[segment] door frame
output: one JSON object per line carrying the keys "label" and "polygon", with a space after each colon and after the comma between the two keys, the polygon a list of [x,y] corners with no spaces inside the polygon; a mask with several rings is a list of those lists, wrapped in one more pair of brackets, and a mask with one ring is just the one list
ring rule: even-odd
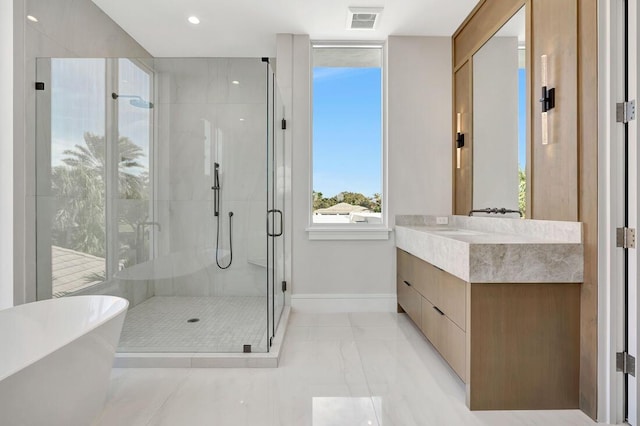
{"label": "door frame", "polygon": [[[628,337],[629,353],[635,357],[637,366],[640,359],[640,333],[638,310],[640,303],[640,295],[638,291],[638,266],[640,262],[640,251],[636,248],[629,249],[628,264],[629,304]],[[638,118],[628,122],[629,170],[628,184],[629,196],[629,205],[628,209],[629,227],[634,229],[639,230],[638,212],[640,211],[640,197],[638,191],[638,165],[640,161],[640,152],[638,148]],[[627,84],[628,100],[638,100],[638,10],[637,1],[627,1],[628,7],[628,32],[627,36],[628,44],[628,80]],[[637,372],[635,376],[629,376],[629,390],[628,394],[629,422],[634,425],[638,425],[638,408],[640,404],[640,383]]]}
{"label": "door frame", "polygon": [[[625,0],[598,0],[598,176],[598,301],[598,421],[614,424],[624,423],[624,375],[616,371],[616,352],[622,352],[625,343],[624,251],[616,246],[616,228],[624,225],[624,165],[623,126],[616,122],[616,103],[624,100],[623,9]],[[637,229],[637,213],[638,209],[637,178],[638,151],[634,143],[629,143],[629,207],[628,226]],[[636,309],[639,301],[635,286],[630,284],[629,301],[630,314],[629,351],[632,355],[638,354],[638,333]],[[633,1],[629,3],[630,77],[637,74],[637,46],[635,42],[638,11]],[[632,377],[629,383],[630,412],[628,420],[637,425],[637,414],[638,382]],[[638,249],[629,249],[629,283],[637,283]],[[630,78],[629,99],[636,99],[634,79]],[[630,140],[637,139],[637,120],[628,133]]]}

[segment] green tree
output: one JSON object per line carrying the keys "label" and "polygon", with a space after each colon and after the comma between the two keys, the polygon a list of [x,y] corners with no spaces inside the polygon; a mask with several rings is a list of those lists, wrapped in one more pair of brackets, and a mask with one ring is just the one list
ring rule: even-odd
{"label": "green tree", "polygon": [[[87,132],[84,136],[84,145],[76,145],[73,149],[65,150],[61,165],[54,167],[52,171],[52,191],[59,203],[53,225],[53,244],[101,257],[105,257],[106,217],[106,153],[104,136],[97,135]],[[129,199],[144,199],[148,184],[148,173],[144,172],[144,167],[138,160],[144,156],[142,149],[126,137],[120,137],[118,143],[118,190],[120,198]],[[137,208],[119,215],[119,219],[133,224],[140,213]]]}
{"label": "green tree", "polygon": [[381,212],[381,195],[378,193],[374,194],[371,198],[359,193],[344,191],[330,198],[324,198],[323,194],[320,192],[313,191],[313,210],[331,207],[339,203],[347,203],[356,206],[362,206],[374,212]]}
{"label": "green tree", "polygon": [[523,169],[519,169],[518,173],[519,177],[519,210],[523,213],[523,217],[526,217],[526,173]]}
{"label": "green tree", "polygon": [[377,213],[381,212],[382,204],[381,194],[379,193],[375,193],[371,198],[370,200],[373,206],[372,211]]}
{"label": "green tree", "polygon": [[371,210],[373,210],[373,206],[371,200],[367,197],[361,193],[347,192],[345,191],[338,194],[337,198],[342,202],[350,204],[356,206],[361,206]]}

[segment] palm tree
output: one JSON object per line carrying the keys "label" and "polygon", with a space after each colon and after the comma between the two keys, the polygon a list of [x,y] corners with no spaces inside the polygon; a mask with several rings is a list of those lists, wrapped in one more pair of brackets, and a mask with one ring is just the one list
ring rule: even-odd
{"label": "palm tree", "polygon": [[[53,244],[101,257],[105,257],[106,211],[106,152],[105,137],[87,132],[84,135],[84,145],[76,145],[73,149],[65,150],[62,164],[53,168],[52,177],[52,187],[53,193],[61,204],[54,218],[53,231]],[[141,148],[126,137],[120,137],[118,141],[118,190],[120,199],[146,199],[145,194],[148,183],[148,173],[139,161],[144,154]],[[120,219],[126,222],[133,222],[131,215],[138,216],[138,212],[128,212]]]}

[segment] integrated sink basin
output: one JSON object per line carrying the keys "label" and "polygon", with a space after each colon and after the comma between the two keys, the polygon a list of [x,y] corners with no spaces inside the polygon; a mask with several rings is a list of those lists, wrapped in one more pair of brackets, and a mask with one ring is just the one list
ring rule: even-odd
{"label": "integrated sink basin", "polygon": [[577,222],[568,222],[458,216],[449,216],[443,226],[442,217],[428,216],[397,216],[395,230],[397,247],[467,282],[474,283],[579,283],[583,281],[583,261],[582,224]]}
{"label": "integrated sink basin", "polygon": [[440,234],[452,236],[459,236],[476,235],[480,235],[485,234],[482,232],[465,229],[461,229],[451,228],[449,229],[436,229],[432,231],[432,232],[436,234]]}

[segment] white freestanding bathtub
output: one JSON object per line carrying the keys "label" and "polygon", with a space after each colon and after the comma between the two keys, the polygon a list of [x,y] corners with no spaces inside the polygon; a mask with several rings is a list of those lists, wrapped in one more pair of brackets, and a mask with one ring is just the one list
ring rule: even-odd
{"label": "white freestanding bathtub", "polygon": [[18,306],[0,311],[0,424],[4,426],[57,425],[73,426],[78,425],[87,426],[101,412],[106,397],[112,365],[128,304],[125,299],[109,296],[76,296],[48,300]]}

